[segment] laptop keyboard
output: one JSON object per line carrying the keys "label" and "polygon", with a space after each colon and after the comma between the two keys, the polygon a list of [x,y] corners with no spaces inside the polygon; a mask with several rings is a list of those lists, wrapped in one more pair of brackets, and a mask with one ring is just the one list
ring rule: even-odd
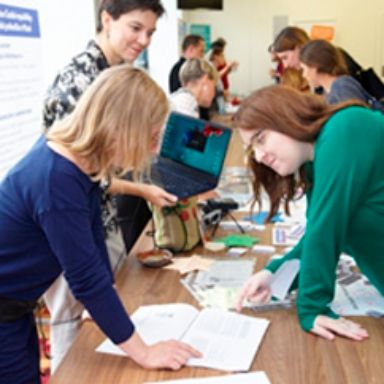
{"label": "laptop keyboard", "polygon": [[212,182],[203,180],[204,179],[195,180],[189,175],[185,177],[177,173],[172,172],[169,168],[163,170],[160,166],[152,168],[151,173],[151,178],[155,181],[159,182],[164,185],[166,185],[169,192],[182,190],[185,196],[191,195],[191,191],[195,192],[196,190],[201,191],[206,191],[208,187],[208,189],[212,188]]}

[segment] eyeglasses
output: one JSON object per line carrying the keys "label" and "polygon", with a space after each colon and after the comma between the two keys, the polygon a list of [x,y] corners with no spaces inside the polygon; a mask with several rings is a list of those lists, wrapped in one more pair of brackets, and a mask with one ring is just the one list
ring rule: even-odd
{"label": "eyeglasses", "polygon": [[246,148],[246,155],[254,155],[256,152],[257,147],[263,144],[264,140],[264,130],[260,129],[251,137],[250,142]]}

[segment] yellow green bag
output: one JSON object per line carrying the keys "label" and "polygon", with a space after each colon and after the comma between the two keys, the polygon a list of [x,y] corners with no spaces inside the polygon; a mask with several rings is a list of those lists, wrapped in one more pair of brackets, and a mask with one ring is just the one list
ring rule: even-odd
{"label": "yellow green bag", "polygon": [[179,200],[176,205],[171,207],[165,207],[161,208],[154,206],[152,207],[155,233],[154,236],[156,246],[160,248],[165,248],[170,250],[175,253],[190,250],[200,243],[201,239],[198,217],[197,197]]}

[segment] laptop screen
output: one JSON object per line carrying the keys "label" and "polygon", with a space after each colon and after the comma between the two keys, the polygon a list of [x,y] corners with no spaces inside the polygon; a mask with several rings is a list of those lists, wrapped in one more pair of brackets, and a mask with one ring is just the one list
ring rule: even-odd
{"label": "laptop screen", "polygon": [[167,158],[182,164],[199,170],[207,173],[218,178],[220,174],[232,132],[230,128],[225,127],[215,123],[209,122],[173,112],[168,119],[163,138],[160,157]]}

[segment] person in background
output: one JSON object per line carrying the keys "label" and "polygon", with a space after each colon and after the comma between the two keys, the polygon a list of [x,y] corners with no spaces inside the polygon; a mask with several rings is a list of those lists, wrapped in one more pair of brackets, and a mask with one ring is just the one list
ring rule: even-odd
{"label": "person in background", "polygon": [[[163,124],[168,112],[168,103],[164,92],[141,70],[127,64],[105,70],[85,92],[72,113],[67,118],[56,122],[46,134],[39,138],[30,151],[8,173],[0,185],[0,324],[0,383],[39,383],[39,349],[33,313],[33,309],[38,299],[59,275],[63,272],[75,297],[84,304],[102,331],[132,359],[141,366],[149,369],[162,368],[179,369],[191,356],[199,356],[198,352],[188,345],[177,341],[167,341],[149,346],[144,343],[125,310],[113,285],[113,276],[106,249],[100,212],[101,181],[130,170],[138,172],[146,167],[149,162],[151,153],[157,150]],[[146,104],[145,113],[136,106]]]}
{"label": "person in background", "polygon": [[330,104],[334,104],[351,99],[357,99],[367,103],[373,98],[367,93],[357,80],[348,74],[348,70],[343,55],[339,49],[328,42],[324,40],[312,40],[302,47],[299,54],[299,58],[303,76],[308,82],[312,88],[323,87],[326,99]]}
{"label": "person in background", "polygon": [[280,79],[283,74],[284,70],[284,67],[282,62],[275,52],[273,51],[273,47],[271,44],[268,48],[268,53],[270,54],[270,58],[273,65],[273,67],[269,69],[269,74],[272,79],[273,79],[275,83],[280,83]]}
{"label": "person in background", "polygon": [[209,107],[212,103],[215,93],[216,83],[218,79],[218,75],[216,70],[209,62],[204,59],[196,59],[198,58],[185,61],[180,70],[180,79],[183,86],[170,95],[170,101],[171,109],[174,111],[198,118],[199,116],[199,107]]}
{"label": "person in background", "polygon": [[[49,130],[52,125],[72,112],[84,92],[95,79],[106,69],[127,62],[132,64],[150,43],[158,19],[165,12],[160,0],[101,0],[98,12],[97,33],[94,40],[90,41],[85,51],[74,57],[58,74],[48,91],[44,104],[43,117],[45,130]],[[143,184],[125,179],[113,177],[105,188],[107,192],[116,195],[116,200],[104,197],[102,212],[109,255],[114,269],[120,258],[129,252],[140,235],[151,216],[146,200],[158,206],[174,205],[177,198],[157,186]],[[51,315],[51,370],[55,370],[76,336],[81,324],[81,316],[84,308],[82,304],[74,298],[64,278],[60,277],[48,291],[44,298]],[[117,205],[117,219],[115,212],[115,200]]]}
{"label": "person in background", "polygon": [[[288,26],[281,31],[276,37],[272,45],[272,48],[283,62],[285,68],[291,67],[292,68],[300,69],[300,62],[299,53],[302,47],[311,40],[305,31],[297,27]],[[355,78],[367,92],[379,100],[383,97],[384,86],[379,78],[372,69],[365,71],[354,59],[348,52],[341,48],[338,48],[342,55],[347,67],[348,74]],[[316,88],[315,92],[319,94],[323,92],[322,88]]]}
{"label": "person in background", "polygon": [[238,65],[238,61],[233,61],[227,62],[224,51],[226,46],[226,42],[223,38],[219,38],[213,42],[212,41],[211,47],[211,51],[209,59],[213,64],[216,68],[219,73],[222,84],[224,97],[225,101],[229,101],[230,92],[229,89],[229,73],[233,70],[237,69]]}
{"label": "person in background", "polygon": [[[299,59],[299,53],[302,46],[311,40],[305,31],[296,27],[286,27],[277,35],[270,47],[269,51],[275,54],[282,64],[283,66],[283,72],[289,69],[289,73],[286,75],[285,82],[287,85],[291,85],[290,79],[296,78],[295,84],[300,84],[301,88],[306,91],[310,88],[306,79],[302,76],[302,72]],[[321,93],[321,90],[317,90],[316,93]],[[298,76],[302,78],[297,79]]]}
{"label": "person in background", "polygon": [[200,36],[191,34],[186,36],[183,40],[182,45],[182,55],[179,60],[175,63],[170,72],[169,77],[169,92],[172,93],[174,92],[182,86],[179,76],[180,69],[181,67],[187,59],[202,58],[204,57],[205,49],[205,44],[204,39]]}
{"label": "person in background", "polygon": [[254,184],[255,197],[259,204],[262,190],[266,191],[272,203],[268,220],[276,213],[282,203],[287,205],[302,188],[307,194],[307,222],[305,234],[295,248],[281,259],[272,261],[265,269],[257,273],[246,282],[239,297],[236,309],[240,310],[245,299],[253,301],[268,301],[271,295],[270,284],[272,273],[287,260],[300,259],[300,269],[298,281],[297,313],[303,329],[330,340],[338,335],[354,340],[365,340],[368,336],[368,332],[355,322],[340,317],[329,308],[334,295],[336,270],[340,254],[345,252],[354,257],[361,271],[380,292],[384,295],[384,259],[381,254],[384,246],[384,154],[382,147],[384,136],[384,115],[364,107],[360,101],[351,101],[336,105],[328,105],[322,97],[281,86],[272,86],[257,91],[244,101],[233,120],[244,142],[250,149],[250,164],[255,177]]}
{"label": "person in background", "polygon": [[310,41],[309,37],[305,31],[297,27],[286,27],[277,35],[273,42],[271,46],[271,51],[275,53],[282,63],[284,68],[295,68],[300,70],[300,66],[299,55],[300,50],[303,45]]}

